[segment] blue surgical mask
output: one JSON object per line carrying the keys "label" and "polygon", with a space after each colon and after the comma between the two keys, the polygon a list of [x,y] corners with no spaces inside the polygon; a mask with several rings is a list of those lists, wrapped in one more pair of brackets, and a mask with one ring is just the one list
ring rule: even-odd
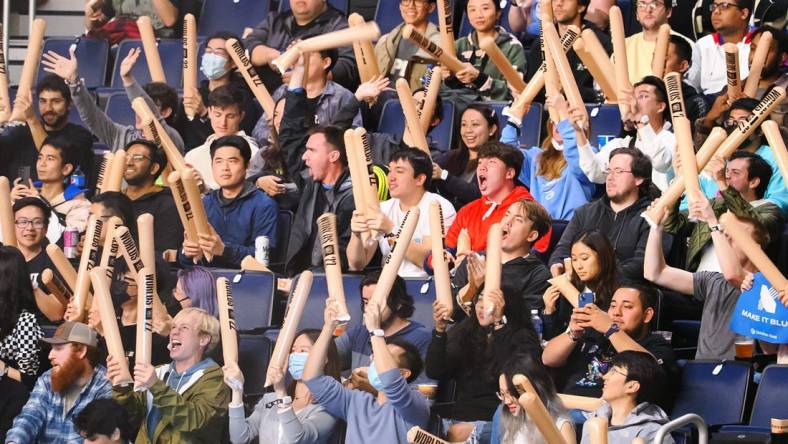
{"label": "blue surgical mask", "polygon": [[374,362],[371,362],[368,368],[367,376],[369,382],[372,387],[379,391],[383,391],[383,384],[379,376]]}
{"label": "blue surgical mask", "polygon": [[292,353],[289,355],[288,366],[288,370],[291,376],[296,380],[301,380],[302,378],[305,365],[308,355],[305,351],[300,353]]}
{"label": "blue surgical mask", "polygon": [[227,58],[215,54],[207,53],[203,55],[200,69],[207,78],[211,80],[217,79],[223,76],[228,71],[225,67],[227,62]]}

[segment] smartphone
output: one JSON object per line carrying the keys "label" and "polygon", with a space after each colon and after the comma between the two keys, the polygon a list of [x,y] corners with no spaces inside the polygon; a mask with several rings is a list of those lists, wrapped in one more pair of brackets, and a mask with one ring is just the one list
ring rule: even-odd
{"label": "smartphone", "polygon": [[590,292],[585,292],[579,294],[578,308],[582,308],[585,306],[594,302],[594,294]]}
{"label": "smartphone", "polygon": [[30,178],[31,170],[30,166],[20,166],[18,170],[18,174],[17,175],[20,179],[20,183],[24,185],[25,186],[29,186],[30,184]]}

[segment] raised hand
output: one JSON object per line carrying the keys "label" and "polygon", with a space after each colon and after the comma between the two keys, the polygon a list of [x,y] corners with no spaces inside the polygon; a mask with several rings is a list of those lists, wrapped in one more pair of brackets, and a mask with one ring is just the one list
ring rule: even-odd
{"label": "raised hand", "polygon": [[56,75],[68,82],[73,83],[77,81],[78,71],[78,63],[75,54],[75,48],[70,48],[69,53],[70,57],[66,58],[53,51],[49,51],[44,54],[41,62],[44,66],[45,71]]}
{"label": "raised hand", "polygon": [[123,80],[124,86],[128,86],[134,83],[134,78],[131,72],[139,57],[141,53],[141,48],[132,48],[124,59],[121,63],[119,72],[122,80]]}

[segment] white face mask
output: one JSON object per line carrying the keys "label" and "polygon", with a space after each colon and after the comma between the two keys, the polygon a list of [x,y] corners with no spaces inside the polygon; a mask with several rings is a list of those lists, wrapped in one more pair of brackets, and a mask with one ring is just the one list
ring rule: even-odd
{"label": "white face mask", "polygon": [[216,54],[212,54],[208,53],[203,56],[200,69],[208,79],[213,80],[220,78],[227,72],[226,66],[227,62],[227,58],[221,56]]}

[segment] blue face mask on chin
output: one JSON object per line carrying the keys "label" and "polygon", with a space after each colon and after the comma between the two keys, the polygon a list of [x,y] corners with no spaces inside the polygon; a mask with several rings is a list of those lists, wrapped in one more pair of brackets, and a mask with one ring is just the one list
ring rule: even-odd
{"label": "blue face mask on chin", "polygon": [[220,78],[228,71],[225,67],[227,62],[227,58],[215,54],[207,53],[203,55],[200,69],[208,79],[213,80]]}
{"label": "blue face mask on chin", "polygon": [[288,371],[292,377],[296,380],[301,380],[302,378],[305,365],[308,355],[305,351],[300,353],[290,353],[288,361]]}
{"label": "blue face mask on chin", "polygon": [[376,369],[374,361],[369,364],[367,375],[370,385],[378,391],[382,391],[384,387],[382,382]]}

